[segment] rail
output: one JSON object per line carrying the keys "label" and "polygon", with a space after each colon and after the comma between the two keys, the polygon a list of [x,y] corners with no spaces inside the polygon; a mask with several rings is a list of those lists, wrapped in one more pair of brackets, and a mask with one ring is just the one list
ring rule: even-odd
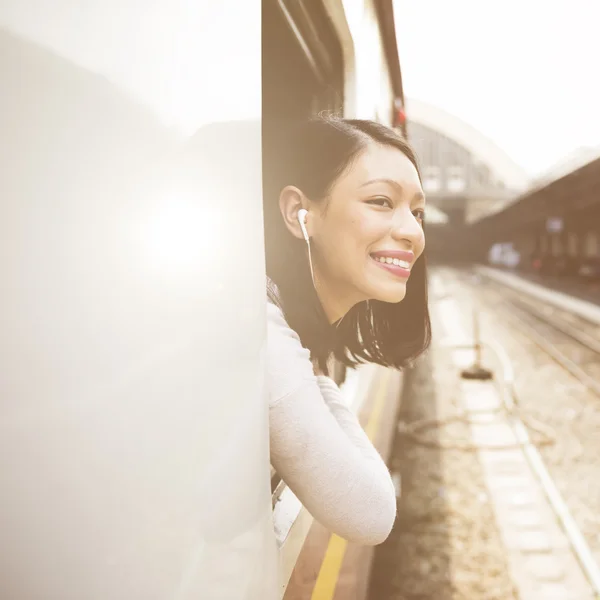
{"label": "rail", "polygon": [[515,409],[519,404],[512,363],[503,348],[493,340],[485,344],[496,356],[502,367],[501,396],[507,409],[513,430],[532,469],[536,475],[554,511],[566,534],[573,550],[594,592],[596,598],[600,598],[600,569],[594,559],[592,553],[553,480],[547,470],[537,449],[530,439],[526,428]]}
{"label": "rail", "polygon": [[503,407],[517,440],[517,444],[521,449],[532,470],[539,482],[552,508],[568,539],[572,549],[594,593],[595,598],[600,599],[600,570],[586,541],[547,469],[536,447],[529,435],[526,421],[520,413],[520,404],[515,382],[515,376],[512,362],[503,347],[495,340],[482,341],[479,337],[478,328],[475,329],[473,344],[445,344],[444,346],[455,350],[462,349],[473,349],[476,354],[476,365],[479,361],[479,351],[482,347],[490,350],[497,360],[500,367],[500,377],[494,378],[498,386]]}
{"label": "rail", "polygon": [[[489,275],[489,269],[484,275],[493,285],[503,290],[510,290],[508,295],[503,293],[501,298],[504,308],[510,309],[507,314],[513,320],[518,323],[522,331],[539,347],[550,356],[563,368],[569,372],[591,391],[600,397],[600,386],[595,373],[590,374],[563,352],[557,344],[552,342],[538,330],[537,323],[558,332],[570,340],[575,342],[596,357],[600,356],[600,339],[590,335],[555,314],[550,316],[541,309],[530,303],[531,301],[549,305],[565,314],[571,314],[590,327],[595,327],[599,324],[597,320],[589,320],[590,314],[581,314],[580,307],[588,308],[581,301],[566,308],[557,304],[550,302],[551,298],[533,294],[526,290],[519,293],[505,281]],[[495,292],[499,297],[501,292]]]}

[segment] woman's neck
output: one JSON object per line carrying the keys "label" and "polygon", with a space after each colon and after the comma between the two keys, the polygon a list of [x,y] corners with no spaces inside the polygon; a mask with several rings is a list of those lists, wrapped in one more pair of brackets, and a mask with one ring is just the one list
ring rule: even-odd
{"label": "woman's neck", "polygon": [[358,301],[353,299],[351,294],[344,294],[332,288],[332,286],[324,283],[324,279],[315,278],[315,289],[329,323],[332,324],[338,321],[345,316],[348,312]]}

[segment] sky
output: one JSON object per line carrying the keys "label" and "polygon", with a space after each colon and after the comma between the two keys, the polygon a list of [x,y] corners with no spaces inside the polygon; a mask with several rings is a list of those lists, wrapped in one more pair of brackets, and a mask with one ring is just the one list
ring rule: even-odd
{"label": "sky", "polygon": [[[394,0],[396,28],[405,95],[433,104],[469,123],[497,144],[532,177],[541,176],[556,163],[580,147],[600,145],[600,0],[437,0]],[[410,120],[410,106],[407,102],[407,115]]]}

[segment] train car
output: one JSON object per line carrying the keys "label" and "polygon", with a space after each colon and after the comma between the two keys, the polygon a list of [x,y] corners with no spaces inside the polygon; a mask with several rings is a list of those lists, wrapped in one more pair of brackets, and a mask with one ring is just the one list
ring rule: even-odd
{"label": "train car", "polygon": [[[260,164],[276,119],[334,111],[404,127],[403,98],[391,0],[340,0],[195,3],[160,0],[147,6],[134,2],[7,0],[0,8],[0,80],[6,93],[2,95],[0,254],[3,275],[0,397],[2,426],[0,596],[11,600],[199,598],[249,600],[299,596],[300,580],[326,598],[341,573],[330,557],[342,547],[356,586],[368,570],[369,556],[345,545],[318,526],[269,467],[267,410],[262,378],[265,337],[265,289]],[[367,368],[347,375],[337,366],[334,372],[383,454],[389,442],[401,376]],[[304,579],[312,562],[320,563],[321,583]]]}
{"label": "train car", "polygon": [[277,548],[272,524],[267,417],[261,377],[265,303],[260,174],[261,130],[260,3],[252,2],[191,3],[182,1],[135,2],[8,0],[0,5],[1,156],[0,203],[1,336],[0,419],[2,423],[0,597],[13,600],[199,598],[269,599],[279,596]]}

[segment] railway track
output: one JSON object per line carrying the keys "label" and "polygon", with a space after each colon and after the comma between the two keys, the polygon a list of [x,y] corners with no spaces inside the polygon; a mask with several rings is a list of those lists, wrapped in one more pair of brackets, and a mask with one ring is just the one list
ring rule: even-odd
{"label": "railway track", "polygon": [[[563,368],[600,398],[600,326],[562,309],[545,304],[540,300],[520,293],[511,288],[496,281],[484,277],[477,287],[495,307],[499,307],[504,315],[517,324],[521,331]],[[473,275],[470,275],[471,285],[473,285]]]}
{"label": "railway track", "polygon": [[[471,297],[479,296],[478,301],[492,308],[500,319],[505,318],[561,367],[578,380],[596,396],[600,398],[600,326],[566,310],[545,304],[542,300],[518,291],[494,279],[471,272],[453,270],[443,271],[445,277],[454,279],[471,291]],[[574,519],[555,482],[555,476],[548,471],[541,456],[530,443],[525,442],[523,449],[547,497],[558,520],[561,524],[594,592],[594,598],[600,598],[600,567],[587,542],[594,537],[594,528],[585,527],[587,536],[582,533],[581,524]],[[528,433],[517,415],[516,426],[526,441]],[[585,491],[582,498],[586,505],[589,499],[592,507],[594,503]],[[519,406],[516,389],[512,386],[516,401]],[[505,355],[505,362],[511,363]]]}

